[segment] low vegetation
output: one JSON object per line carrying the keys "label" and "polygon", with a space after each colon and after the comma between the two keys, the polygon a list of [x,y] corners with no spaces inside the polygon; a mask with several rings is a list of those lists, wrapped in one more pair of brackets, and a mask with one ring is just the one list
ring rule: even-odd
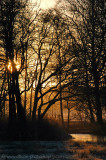
{"label": "low vegetation", "polygon": [[62,125],[52,120],[49,120],[45,119],[40,121],[38,120],[37,119],[35,123],[31,122],[33,121],[27,120],[26,122],[24,126],[24,127],[21,128],[19,123],[14,123],[11,127],[10,129],[8,122],[9,121],[1,121],[0,124],[0,140],[31,140],[67,140],[69,137],[67,133]]}

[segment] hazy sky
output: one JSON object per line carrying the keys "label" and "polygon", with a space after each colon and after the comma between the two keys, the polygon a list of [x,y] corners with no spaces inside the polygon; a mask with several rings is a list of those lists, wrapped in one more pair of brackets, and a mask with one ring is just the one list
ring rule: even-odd
{"label": "hazy sky", "polygon": [[44,8],[54,7],[55,3],[56,5],[56,0],[41,0],[41,7]]}
{"label": "hazy sky", "polygon": [[[40,3],[40,7],[44,9],[50,8],[55,6],[57,0],[37,0],[37,2]],[[34,4],[34,1],[36,2],[36,0],[33,0],[32,0]]]}

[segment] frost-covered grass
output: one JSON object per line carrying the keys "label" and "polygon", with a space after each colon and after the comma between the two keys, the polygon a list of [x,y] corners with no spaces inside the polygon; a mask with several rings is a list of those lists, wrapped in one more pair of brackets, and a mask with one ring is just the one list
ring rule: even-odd
{"label": "frost-covered grass", "polygon": [[71,139],[70,140],[64,141],[25,141],[1,142],[0,145],[0,160],[40,160],[106,160],[106,144],[101,143],[101,144],[96,143],[80,142],[76,142]]}
{"label": "frost-covered grass", "polygon": [[70,152],[73,152],[73,159],[78,160],[106,160],[106,146],[105,142],[104,144],[100,143],[102,144],[95,143],[85,142],[71,142],[71,145],[68,146],[68,150],[70,150]]}

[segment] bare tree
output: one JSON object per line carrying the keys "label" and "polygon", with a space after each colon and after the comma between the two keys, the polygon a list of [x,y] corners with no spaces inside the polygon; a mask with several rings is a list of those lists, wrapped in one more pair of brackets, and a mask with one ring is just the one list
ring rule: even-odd
{"label": "bare tree", "polygon": [[[105,50],[105,19],[104,15],[105,9],[105,4],[104,0],[96,1],[97,0],[92,1],[88,1],[84,0],[85,1],[78,1],[80,0],[74,1],[66,0],[68,4],[67,12],[67,16],[69,16],[74,28],[76,31],[77,38],[79,42],[79,62],[81,62],[82,66],[82,72],[84,76],[80,81],[82,85],[83,88],[83,85],[86,89],[86,95],[92,121],[94,121],[93,110],[97,111],[96,112],[96,115],[98,123],[102,123],[102,115],[101,96],[100,92],[101,88],[101,83],[103,84],[104,83],[105,71],[105,63],[106,59]],[[94,97],[94,103],[95,101],[94,109],[92,107],[92,97]],[[68,14],[71,13],[71,15]]]}
{"label": "bare tree", "polygon": [[[0,34],[1,36],[0,41],[0,45],[2,52],[1,52],[4,57],[4,66],[3,68],[6,74],[6,81],[8,85],[7,90],[8,90],[9,100],[9,121],[13,123],[17,116],[18,117],[19,122],[21,119],[24,123],[25,117],[25,112],[21,102],[21,96],[19,84],[19,77],[25,67],[24,68],[25,58],[25,52],[27,51],[28,41],[31,35],[31,31],[33,30],[34,25],[32,25],[33,21],[33,18],[34,20],[36,16],[32,18],[29,19],[28,4],[27,6],[28,1],[27,0],[23,2],[19,0],[9,0],[8,2],[6,1],[0,1],[0,26],[1,30]],[[17,109],[17,115],[16,114],[16,107]]]}
{"label": "bare tree", "polygon": [[[35,41],[32,45],[35,55],[35,60],[36,64],[35,69],[36,74],[35,87],[35,92],[34,103],[32,119],[36,119],[37,114],[39,119],[42,119],[45,115],[50,107],[58,101],[62,100],[66,97],[59,96],[63,89],[67,87],[68,85],[72,83],[73,82],[68,80],[73,69],[72,66],[75,60],[73,55],[72,54],[71,49],[69,51],[69,47],[74,51],[72,44],[76,42],[71,35],[71,33],[66,23],[68,23],[67,19],[64,18],[66,17],[61,17],[58,11],[54,10],[50,10],[46,13],[43,13],[40,18],[38,26],[36,26],[36,32],[35,37],[36,35]],[[60,81],[59,79],[60,75],[60,71],[61,73],[61,82]],[[72,43],[69,42],[69,39],[71,39]],[[61,60],[61,65],[60,62],[60,58]],[[60,88],[60,82],[61,86]],[[38,110],[38,115],[37,113]]]}

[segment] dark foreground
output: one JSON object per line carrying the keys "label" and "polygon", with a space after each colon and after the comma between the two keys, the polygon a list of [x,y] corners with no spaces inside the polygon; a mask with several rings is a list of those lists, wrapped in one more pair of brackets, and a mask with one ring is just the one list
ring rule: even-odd
{"label": "dark foreground", "polygon": [[0,160],[106,160],[106,143],[104,142],[90,142],[86,141],[86,142],[77,141],[71,138],[69,139],[70,136],[66,133],[78,133],[79,130],[79,133],[100,133],[100,135],[105,135],[105,127],[100,127],[96,125],[86,124],[85,122],[83,123],[75,122],[70,124],[68,132],[64,131],[65,128],[62,128],[56,123],[45,121],[43,121],[39,126],[37,123],[37,132],[33,133],[37,133],[35,139],[32,135],[33,132],[31,132],[33,128],[30,124],[29,122],[29,126],[28,124],[26,129],[25,127],[21,130],[25,132],[20,132],[19,128],[13,128],[12,132],[9,131],[7,126],[6,123],[1,123],[0,138]]}
{"label": "dark foreground", "polygon": [[76,142],[71,139],[70,140],[64,141],[22,141],[4,142],[0,142],[0,160],[82,160],[106,160],[106,144],[100,143],[102,144],[86,142]]}

